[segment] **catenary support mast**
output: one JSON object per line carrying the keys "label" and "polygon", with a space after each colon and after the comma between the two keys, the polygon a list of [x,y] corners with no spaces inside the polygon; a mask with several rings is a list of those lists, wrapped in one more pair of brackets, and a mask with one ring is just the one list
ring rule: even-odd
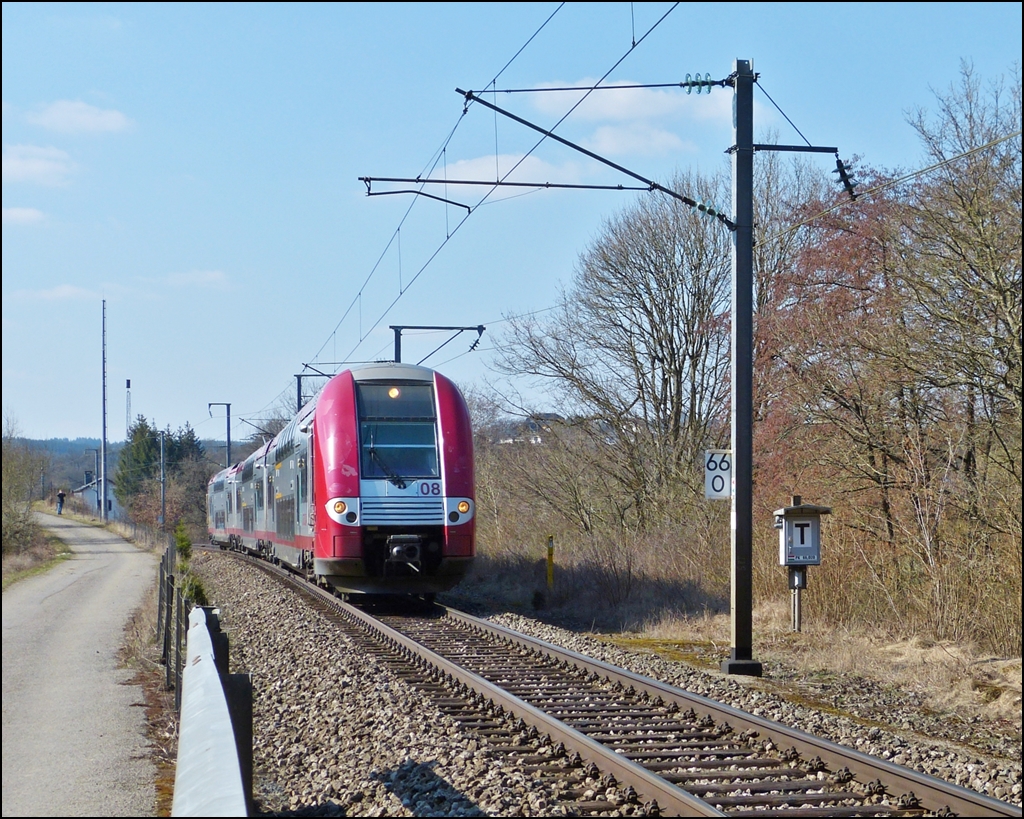
{"label": "catenary support mast", "polygon": [[731,440],[734,484],[732,498],[731,531],[731,656],[721,664],[723,672],[761,677],[762,664],[752,659],[752,469],[753,351],[753,86],[755,78],[751,60],[737,59],[735,63],[734,107],[734,143],[732,149],[732,205],[734,222],[732,262]]}

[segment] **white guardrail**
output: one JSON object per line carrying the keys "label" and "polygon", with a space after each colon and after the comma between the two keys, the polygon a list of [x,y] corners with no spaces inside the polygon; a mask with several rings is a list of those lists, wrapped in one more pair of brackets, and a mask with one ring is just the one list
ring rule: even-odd
{"label": "white guardrail", "polygon": [[[219,639],[224,648],[223,669],[226,673],[226,639],[219,632],[218,609],[195,607],[189,615],[186,658],[182,674],[178,753],[171,815],[177,817],[247,816],[250,798],[247,788],[243,760],[251,757],[251,727],[238,733],[242,741],[248,741],[249,747],[240,750],[232,715],[226,690],[232,690],[231,679],[218,668],[215,642]],[[251,715],[251,704],[242,707],[241,713]],[[251,692],[251,682],[243,687]],[[236,707],[236,721],[240,712]]]}

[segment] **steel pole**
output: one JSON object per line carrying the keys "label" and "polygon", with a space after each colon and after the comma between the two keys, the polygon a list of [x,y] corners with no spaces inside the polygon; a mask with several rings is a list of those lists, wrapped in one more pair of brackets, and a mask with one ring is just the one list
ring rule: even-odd
{"label": "steel pole", "polygon": [[736,228],[733,233],[731,331],[731,438],[734,484],[732,496],[731,535],[731,647],[729,659],[723,662],[721,668],[727,673],[761,677],[762,665],[752,659],[752,453],[753,313],[753,86],[755,78],[751,60],[736,59],[734,75],[734,144],[732,150],[732,208]]}
{"label": "steel pole", "polygon": [[101,517],[104,522],[108,521],[107,498],[107,410],[106,365],[106,317],[105,300],[102,300],[102,420],[101,453],[102,470],[101,485]]}

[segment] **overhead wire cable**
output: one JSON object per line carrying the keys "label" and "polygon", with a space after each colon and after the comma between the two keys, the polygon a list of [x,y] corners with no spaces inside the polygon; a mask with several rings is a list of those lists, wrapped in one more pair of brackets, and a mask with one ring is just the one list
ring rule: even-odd
{"label": "overhead wire cable", "polygon": [[813,147],[811,143],[789,117],[766,91],[759,81],[755,81],[755,85],[762,92],[796,132],[806,143],[809,147]]}
{"label": "overhead wire cable", "polygon": [[[858,199],[866,196],[870,196],[914,178],[924,175],[951,163],[992,147],[1001,143],[1022,135],[1022,129],[1016,131],[921,169],[906,174],[896,179],[886,181],[866,190],[858,192]],[[761,241],[762,243],[773,241],[803,226],[807,225],[840,208],[849,206],[853,202],[844,199],[812,216],[798,222]]]}
{"label": "overhead wire cable", "polygon": [[[585,94],[535,143],[533,147],[524,154],[499,181],[504,181],[529,157],[548,139],[548,135],[553,133],[602,83],[668,16],[680,4],[676,2],[641,36],[639,41],[634,42],[630,47],[592,86],[587,89]],[[492,195],[497,186],[496,186],[482,196],[477,206],[481,204]],[[468,110],[470,102],[467,100],[463,110]]]}
{"label": "overhead wire cable", "polygon": [[[355,296],[332,331],[311,360],[316,360],[330,341],[334,338],[355,305],[357,300],[369,283],[378,269],[395,239],[394,234],[378,258]],[[446,151],[467,112],[463,109],[441,146],[431,157],[420,172],[420,176],[429,176],[443,158],[446,166]],[[489,84],[493,85],[551,21],[558,12],[566,5],[562,1],[496,74]],[[452,230],[448,230],[446,212],[446,238],[439,248],[444,246],[468,217],[468,212]],[[414,198],[401,218],[395,231],[396,235],[409,216],[419,196]],[[405,288],[407,290],[423,271],[422,267]],[[392,301],[384,315],[395,305]],[[360,330],[360,344],[365,337]],[[433,259],[437,251],[429,258]],[[379,320],[370,331],[379,324]]]}
{"label": "overhead wire cable", "polygon": [[[582,91],[626,90],[668,88],[679,88],[694,87],[694,82],[683,81],[664,83],[628,83],[599,86],[554,86],[523,88],[497,89],[497,93],[507,94]],[[702,83],[702,86],[713,86],[724,87],[731,86],[731,79],[713,80]]]}
{"label": "overhead wire cable", "polygon": [[[397,227],[347,308],[332,332],[314,355],[311,360],[315,361],[340,328],[351,312],[357,301],[371,280],[383,261],[416,203],[416,198],[414,198],[402,216]],[[431,157],[421,171],[421,175],[429,175],[433,170],[440,159],[445,156],[445,152],[465,114],[464,111],[458,118],[456,123],[446,137],[441,146]]]}
{"label": "overhead wire cable", "polygon": [[[680,3],[676,2],[642,35],[639,41],[633,44],[605,73],[558,121],[549,131],[553,131],[559,125],[582,104],[591,93],[658,27]],[[470,210],[455,227],[451,234],[444,239],[412,278],[406,288],[408,290],[466,221],[474,210],[485,202],[499,186],[494,185]],[[400,293],[386,308],[364,335],[360,329],[360,338],[346,357],[350,358],[362,343],[365,338],[377,328],[401,297]],[[507,179],[548,137],[544,135],[502,178]],[[469,101],[463,107],[462,116],[468,112]],[[552,18],[550,16],[544,25]],[[490,84],[496,81],[497,77]]]}

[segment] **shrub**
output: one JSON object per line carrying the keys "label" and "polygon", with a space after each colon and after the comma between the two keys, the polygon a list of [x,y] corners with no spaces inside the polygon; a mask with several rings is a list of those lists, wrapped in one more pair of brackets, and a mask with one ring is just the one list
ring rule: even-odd
{"label": "shrub", "polygon": [[175,529],[174,535],[177,553],[181,560],[186,561],[190,559],[192,554],[192,544],[185,525],[184,521],[179,521]]}

